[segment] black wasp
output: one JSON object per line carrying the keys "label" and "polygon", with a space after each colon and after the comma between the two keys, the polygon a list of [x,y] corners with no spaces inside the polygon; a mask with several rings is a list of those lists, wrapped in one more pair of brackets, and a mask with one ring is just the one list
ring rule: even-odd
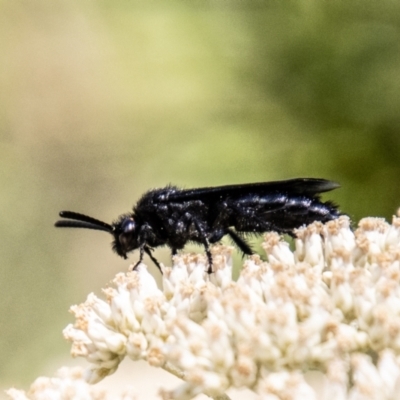
{"label": "black wasp", "polygon": [[55,227],[83,228],[106,231],[113,236],[113,249],[117,254],[126,259],[127,253],[136,249],[140,250],[139,265],[145,252],[161,271],[160,265],[152,254],[153,247],[168,246],[174,255],[190,241],[204,246],[209,263],[208,273],[212,273],[212,258],[209,245],[217,242],[227,235],[242,252],[249,255],[253,253],[251,248],[245,239],[245,234],[258,234],[269,231],[293,234],[293,230],[316,221],[326,222],[336,218],[340,215],[336,205],[331,202],[322,202],[318,194],[340,187],[337,183],[323,179],[305,178],[281,181],[233,185],[182,190],[174,186],[151,190],[144,194],[130,213],[122,215],[113,223],[109,224],[85,215],[69,211],[62,211],[59,215],[64,219],[56,222]]}

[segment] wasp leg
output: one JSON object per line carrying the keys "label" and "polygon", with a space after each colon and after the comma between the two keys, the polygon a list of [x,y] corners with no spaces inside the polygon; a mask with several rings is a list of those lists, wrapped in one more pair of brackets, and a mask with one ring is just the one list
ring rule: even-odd
{"label": "wasp leg", "polygon": [[161,267],[157,259],[152,255],[151,250],[149,247],[145,246],[144,249],[144,250],[149,257],[152,261],[157,267],[160,270],[161,274],[163,273],[161,269]]}
{"label": "wasp leg", "polygon": [[219,241],[228,233],[226,229],[214,229],[208,237],[209,244],[210,243],[215,243]]}
{"label": "wasp leg", "polygon": [[178,254],[178,252],[176,248],[171,248],[171,258],[172,260],[174,256]]}
{"label": "wasp leg", "polygon": [[210,250],[210,245],[205,232],[203,228],[197,220],[193,220],[195,226],[199,234],[201,243],[204,245],[207,258],[209,263],[209,266],[207,272],[209,274],[213,273],[212,268],[212,264],[213,264],[212,260],[212,256]]}
{"label": "wasp leg", "polygon": [[142,261],[143,260],[144,252],[144,246],[141,246],[139,250],[140,252],[139,260],[136,262],[132,269],[132,271],[134,271]]}
{"label": "wasp leg", "polygon": [[253,252],[251,248],[243,238],[239,236],[236,232],[230,229],[227,229],[227,233],[236,245],[244,254],[251,255],[253,254]]}

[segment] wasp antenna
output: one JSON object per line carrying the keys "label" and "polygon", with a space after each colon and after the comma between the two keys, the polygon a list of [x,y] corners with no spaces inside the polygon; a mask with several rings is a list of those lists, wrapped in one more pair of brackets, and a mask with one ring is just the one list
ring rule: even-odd
{"label": "wasp antenna", "polygon": [[[112,232],[113,228],[110,224],[104,222],[89,216],[80,213],[69,211],[61,211],[59,214],[60,217],[68,219],[73,220],[73,221],[58,221],[55,226],[62,227],[76,227],[92,229],[103,230],[108,232]],[[82,222],[82,224],[77,224],[78,221]],[[75,221],[77,223],[70,224]]]}
{"label": "wasp antenna", "polygon": [[55,226],[58,227],[76,228],[80,228],[96,230],[104,231],[110,233],[112,232],[108,229],[104,227],[97,225],[91,224],[87,222],[82,221],[66,220],[60,220],[55,223]]}

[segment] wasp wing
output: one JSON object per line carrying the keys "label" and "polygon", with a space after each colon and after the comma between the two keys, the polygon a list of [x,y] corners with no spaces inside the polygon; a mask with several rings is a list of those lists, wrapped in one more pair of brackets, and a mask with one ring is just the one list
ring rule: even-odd
{"label": "wasp wing", "polygon": [[296,228],[316,221],[325,222],[337,218],[340,214],[336,205],[331,202],[321,202],[318,194],[340,187],[337,183],[328,180],[312,178],[299,178],[290,180],[233,185],[183,190],[173,187],[169,187],[168,191],[164,191],[155,197],[155,203],[163,203],[170,212],[176,207],[179,215],[183,208],[200,225],[203,221],[213,241],[219,240],[221,234],[226,234],[228,228],[234,228],[236,232],[249,233],[260,233],[274,230],[281,233],[291,232]]}
{"label": "wasp wing", "polygon": [[272,195],[303,195],[317,198],[320,193],[329,191],[341,187],[338,183],[324,179],[310,178],[298,178],[287,180],[266,182],[231,185],[183,190],[170,193],[167,198],[170,202],[181,202],[195,200],[200,200],[206,202],[229,198],[238,198],[250,195],[262,196],[267,194]]}

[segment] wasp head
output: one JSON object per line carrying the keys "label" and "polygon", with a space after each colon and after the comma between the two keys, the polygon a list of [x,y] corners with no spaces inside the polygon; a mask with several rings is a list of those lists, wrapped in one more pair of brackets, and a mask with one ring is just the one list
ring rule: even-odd
{"label": "wasp head", "polygon": [[127,253],[139,247],[138,238],[138,234],[137,225],[134,219],[131,215],[121,216],[117,222],[113,224],[113,229],[112,233],[114,237],[114,240],[112,246],[113,249],[117,254],[125,259],[127,258]]}

